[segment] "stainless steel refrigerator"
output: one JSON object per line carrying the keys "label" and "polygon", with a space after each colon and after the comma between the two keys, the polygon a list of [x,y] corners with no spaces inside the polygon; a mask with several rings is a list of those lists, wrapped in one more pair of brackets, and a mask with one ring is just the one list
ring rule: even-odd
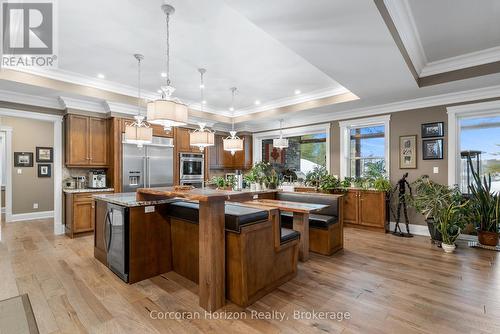
{"label": "stainless steel refrigerator", "polygon": [[123,142],[122,151],[123,160],[122,177],[122,192],[135,192],[137,188],[148,187],[161,187],[173,185],[173,138],[153,137],[152,143],[139,148],[134,144]]}

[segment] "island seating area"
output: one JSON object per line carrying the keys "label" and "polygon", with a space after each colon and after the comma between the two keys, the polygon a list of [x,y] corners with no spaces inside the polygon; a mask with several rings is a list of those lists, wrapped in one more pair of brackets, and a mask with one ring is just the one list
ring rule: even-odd
{"label": "island seating area", "polygon": [[[343,195],[333,194],[287,193],[275,190],[253,192],[248,190],[232,191],[209,189],[180,190],[175,187],[167,188],[142,188],[135,193],[94,195],[96,219],[94,256],[126,282],[130,284],[172,271],[198,284],[200,305],[207,310],[215,311],[224,305],[226,299],[241,307],[246,307],[293,278],[297,275],[298,261],[308,261],[309,250],[328,256],[341,249],[343,244],[343,224],[342,217]],[[111,240],[118,237],[123,240],[124,263],[118,261],[118,270],[114,258],[109,261]],[[114,214],[117,209],[127,231],[123,235],[121,228],[111,227]]]}

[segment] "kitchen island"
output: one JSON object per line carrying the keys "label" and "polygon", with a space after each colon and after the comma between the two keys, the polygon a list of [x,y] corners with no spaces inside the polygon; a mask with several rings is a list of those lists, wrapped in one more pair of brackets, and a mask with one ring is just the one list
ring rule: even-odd
{"label": "kitchen island", "polygon": [[162,188],[141,188],[137,190],[137,201],[150,201],[163,200],[171,198],[181,198],[199,202],[199,305],[211,313],[225,305],[225,264],[226,260],[225,247],[225,201],[243,202],[252,200],[255,196],[260,197],[265,197],[270,194],[274,195],[277,190],[270,190],[254,192],[246,190],[242,191],[217,190],[213,189],[199,189],[183,190],[172,187],[166,187]]}

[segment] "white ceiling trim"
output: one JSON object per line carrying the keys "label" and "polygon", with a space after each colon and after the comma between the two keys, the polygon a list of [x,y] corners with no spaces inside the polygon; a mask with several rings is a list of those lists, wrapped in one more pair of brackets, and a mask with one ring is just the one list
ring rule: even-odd
{"label": "white ceiling trim", "polygon": [[408,0],[384,0],[387,9],[394,23],[404,45],[411,59],[417,73],[421,72],[428,62],[421,40]]}
{"label": "white ceiling trim", "polygon": [[331,97],[351,92],[343,87],[334,89],[331,88],[327,89],[323,89],[301,94],[290,98],[291,97],[266,102],[261,105],[244,108],[236,110],[229,116],[237,117],[260,112],[263,112],[288,106],[311,101],[324,98]]}
{"label": "white ceiling trim", "polygon": [[50,108],[55,109],[63,109],[60,104],[57,98],[52,98],[32,95],[15,92],[12,91],[0,90],[0,101],[4,101],[14,103],[24,104],[34,106]]}
{"label": "white ceiling trim", "polygon": [[422,70],[419,77],[423,77],[432,75],[466,68],[490,63],[500,61],[500,46],[491,48],[469,53],[449,58],[428,63]]}
{"label": "white ceiling trim", "polygon": [[[128,104],[119,103],[115,102],[105,101],[104,104],[105,110],[108,112],[118,113],[130,115],[137,115],[137,106],[135,106]],[[145,116],[146,112],[145,108],[141,108],[141,114]]]}
{"label": "white ceiling trim", "polygon": [[[471,90],[438,95],[408,100],[396,102],[375,106],[348,110],[337,112],[332,112],[312,117],[311,116],[295,117],[287,121],[287,127],[300,126],[310,124],[322,123],[326,121],[335,121],[346,120],[355,118],[379,115],[415,109],[473,101],[491,98],[500,97],[500,85]],[[267,121],[265,124],[248,126],[244,124],[238,127],[238,131],[247,131],[258,132],[271,130],[276,128],[273,122]]]}
{"label": "white ceiling trim", "polygon": [[98,101],[91,101],[72,98],[68,97],[60,96],[59,100],[64,108],[69,109],[74,109],[87,111],[99,113],[107,113],[108,111],[106,107],[104,102]]}

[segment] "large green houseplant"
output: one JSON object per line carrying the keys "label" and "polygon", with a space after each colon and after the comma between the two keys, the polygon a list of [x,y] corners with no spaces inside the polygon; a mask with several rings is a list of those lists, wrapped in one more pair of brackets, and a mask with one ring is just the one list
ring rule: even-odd
{"label": "large green houseplant", "polygon": [[442,236],[442,247],[445,252],[451,253],[456,249],[455,243],[467,221],[466,213],[465,213],[468,202],[461,203],[458,198],[454,198],[441,210],[435,216],[438,222],[437,227]]}
{"label": "large green houseplant", "polygon": [[473,177],[473,181],[470,185],[469,212],[471,220],[477,225],[478,240],[481,244],[489,246],[496,246],[498,243],[499,235],[500,213],[500,195],[498,192],[494,193],[491,189],[491,175],[481,177],[475,169],[469,156],[468,163]]}

